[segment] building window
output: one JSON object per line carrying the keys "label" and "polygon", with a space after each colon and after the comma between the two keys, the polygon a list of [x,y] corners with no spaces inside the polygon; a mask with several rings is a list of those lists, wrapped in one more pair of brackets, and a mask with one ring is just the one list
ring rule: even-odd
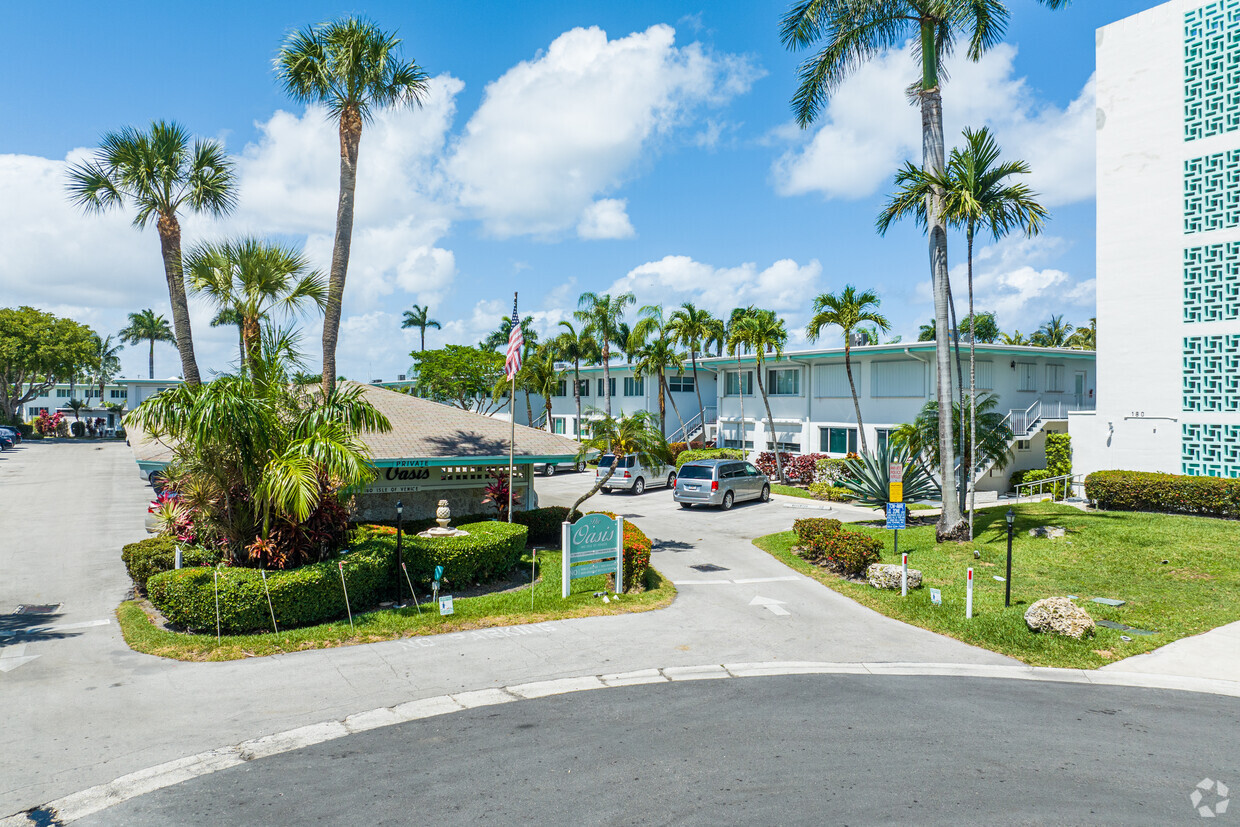
{"label": "building window", "polygon": [[799,370],[795,368],[788,369],[772,369],[768,371],[768,391],[771,395],[790,396],[799,395]]}
{"label": "building window", "polygon": [[857,452],[858,433],[856,428],[830,427],[821,427],[820,432],[820,451],[825,453],[842,454]]}
{"label": "building window", "polygon": [[566,434],[566,417],[552,417],[552,432],[558,434]]}
{"label": "building window", "polygon": [[694,382],[692,376],[677,375],[679,376],[668,376],[667,380],[669,391],[674,392],[683,392],[687,393],[694,392]]}
{"label": "building window", "polygon": [[877,448],[880,453],[888,447],[891,438],[897,430],[891,429],[877,428],[876,432]]}
{"label": "building window", "polygon": [[[737,449],[741,448],[741,444],[739,440],[735,439],[724,439],[723,444],[723,448]],[[746,440],[744,446],[745,449],[751,449],[755,446],[752,440]]]}
{"label": "building window", "polygon": [[624,378],[624,396],[629,397],[637,397],[644,396],[644,378],[628,376]]}
{"label": "building window", "polygon": [[925,371],[923,362],[913,360],[908,361],[888,361],[871,363],[871,396],[877,398],[923,397],[925,393]]}
{"label": "building window", "polygon": [[1064,370],[1062,365],[1047,364],[1046,368],[1047,374],[1047,381],[1046,390],[1049,392],[1062,392],[1064,388],[1063,383],[1063,376]]}
{"label": "building window", "polygon": [[[610,396],[616,396],[616,378],[609,378],[607,388],[610,392]],[[606,396],[604,389],[604,379],[600,378],[597,381],[597,396],[602,397]]]}
{"label": "building window", "polygon": [[578,381],[578,395],[584,397],[590,397],[590,381],[587,379],[583,379]]}
{"label": "building window", "polygon": [[780,441],[777,443],[779,451],[783,452],[800,453],[801,449],[801,445],[799,440],[794,441]]}
{"label": "building window", "polygon": [[1016,447],[1018,451],[1026,452],[1031,449],[1031,440],[1020,439],[1016,441]]}
{"label": "building window", "polygon": [[56,398],[67,398],[71,395],[68,389],[57,389],[56,394]]}
{"label": "building window", "polygon": [[[838,398],[851,397],[851,387],[848,380],[844,364],[834,365],[821,364],[814,366],[812,386],[814,397],[819,398]],[[860,376],[855,376],[859,380]]]}
{"label": "building window", "polygon": [[1036,372],[1036,364],[1032,363],[1017,363],[1016,367],[1017,373],[1019,391],[1037,391]]}
{"label": "building window", "polygon": [[[741,382],[739,373],[734,371],[726,374],[725,389],[725,395],[732,396],[741,395]],[[744,371],[744,395],[752,396],[754,384],[753,381],[753,371]]]}
{"label": "building window", "polygon": [[567,390],[567,380],[559,380],[553,392],[553,397],[562,397],[566,396]]}
{"label": "building window", "polygon": [[108,392],[111,399],[127,399],[127,389],[115,390],[117,389],[113,389]]}

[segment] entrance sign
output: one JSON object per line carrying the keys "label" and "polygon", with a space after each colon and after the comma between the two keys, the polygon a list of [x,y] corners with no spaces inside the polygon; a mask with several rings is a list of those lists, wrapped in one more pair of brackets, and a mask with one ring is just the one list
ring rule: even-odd
{"label": "entrance sign", "polygon": [[900,502],[889,502],[886,507],[886,529],[892,530],[906,529],[907,508],[905,504]]}
{"label": "entrance sign", "polygon": [[616,578],[616,591],[623,591],[623,517],[617,517],[613,520],[602,514],[591,514],[583,517],[575,523],[562,522],[562,599],[570,595],[572,580],[599,574],[614,574]]}
{"label": "entrance sign", "polygon": [[903,503],[903,486],[902,482],[893,482],[895,481],[889,483],[889,503]]}

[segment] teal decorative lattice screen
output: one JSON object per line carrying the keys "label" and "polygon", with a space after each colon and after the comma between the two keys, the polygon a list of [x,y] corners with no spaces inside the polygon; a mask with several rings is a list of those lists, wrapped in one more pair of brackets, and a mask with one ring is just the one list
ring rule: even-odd
{"label": "teal decorative lattice screen", "polygon": [[1240,226],[1240,150],[1233,150],[1225,153],[1219,153],[1186,160],[1184,172],[1184,229],[1187,234],[1235,227]]}
{"label": "teal decorative lattice screen", "polygon": [[1199,412],[1240,410],[1240,334],[1184,337],[1183,364],[1183,410]]}
{"label": "teal decorative lattice screen", "polygon": [[1189,323],[1232,320],[1240,319],[1240,243],[1230,242],[1189,248],[1185,249],[1183,321]]}
{"label": "teal decorative lattice screen", "polygon": [[1184,474],[1197,476],[1240,477],[1240,425],[1183,424],[1182,429],[1182,470]]}
{"label": "teal decorative lattice screen", "polygon": [[1240,21],[1240,0],[1217,0],[1185,14],[1184,47],[1185,99],[1185,140],[1189,141],[1240,129],[1240,39],[1237,25]]}

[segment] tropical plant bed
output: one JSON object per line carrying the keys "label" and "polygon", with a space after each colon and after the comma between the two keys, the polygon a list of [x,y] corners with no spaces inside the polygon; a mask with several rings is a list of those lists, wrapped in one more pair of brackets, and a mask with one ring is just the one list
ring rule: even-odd
{"label": "tropical plant bed", "polygon": [[[1140,513],[1092,512],[1050,503],[1016,504],[1011,607],[1004,607],[1004,583],[993,579],[1004,574],[1006,562],[1006,508],[977,511],[975,542],[935,544],[933,524],[900,531],[900,550],[909,552],[910,566],[923,571],[923,587],[902,598],[898,591],[881,591],[863,583],[846,580],[795,555],[796,535],[790,531],[759,537],[753,543],[789,566],[887,616],[1040,666],[1095,668],[1240,619],[1240,555],[1235,552],[1235,524],[1207,518]],[[1095,621],[1106,620],[1157,633],[1147,636],[1099,626],[1095,637],[1079,640],[1029,632],[1023,617],[1026,608],[1041,597],[1074,595]],[[892,547],[892,532],[877,525],[849,525],[881,540],[883,562],[899,563]],[[968,567],[974,567],[974,618],[965,620],[965,580]],[[1030,538],[1028,530],[1043,525],[1064,527],[1067,535],[1060,539]],[[1096,597],[1124,600],[1124,606],[1113,607],[1091,602]],[[932,606],[929,588],[941,589],[942,606]]]}
{"label": "tropical plant bed", "polygon": [[[347,619],[275,632],[223,636],[218,644],[214,634],[192,634],[165,629],[144,607],[144,602],[126,601],[120,605],[116,613],[126,642],[135,652],[188,661],[221,661],[314,649],[329,648],[410,637],[591,616],[602,616],[647,611],[667,607],[677,593],[673,585],[652,568],[646,571],[644,592],[623,595],[606,604],[592,595],[607,587],[605,574],[574,581],[570,598],[561,599],[560,552],[540,551],[536,554],[539,577],[534,585],[532,607],[530,587],[512,588],[508,578],[493,584],[497,590],[474,596],[454,596],[454,615],[440,616],[437,606],[423,603],[420,614],[414,606],[404,609],[383,609],[354,613],[352,629]],[[527,551],[518,567],[530,571],[531,560]]]}

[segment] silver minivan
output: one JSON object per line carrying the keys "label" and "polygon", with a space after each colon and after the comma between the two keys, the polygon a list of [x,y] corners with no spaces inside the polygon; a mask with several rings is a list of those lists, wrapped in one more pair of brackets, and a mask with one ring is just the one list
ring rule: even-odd
{"label": "silver minivan", "polygon": [[731,508],[735,502],[752,498],[766,503],[770,497],[770,480],[750,462],[727,459],[708,459],[685,463],[678,471],[673,491],[674,500],[684,508],[688,508],[695,504],[716,505],[726,510]]}
{"label": "silver minivan", "polygon": [[617,459],[613,454],[605,454],[599,458],[595,479],[600,480],[606,476],[613,463],[618,465],[603,489],[606,494],[614,490],[626,490],[638,495],[642,494],[647,488],[663,486],[673,487],[676,479],[676,470],[667,464],[654,467],[644,466],[632,455]]}

